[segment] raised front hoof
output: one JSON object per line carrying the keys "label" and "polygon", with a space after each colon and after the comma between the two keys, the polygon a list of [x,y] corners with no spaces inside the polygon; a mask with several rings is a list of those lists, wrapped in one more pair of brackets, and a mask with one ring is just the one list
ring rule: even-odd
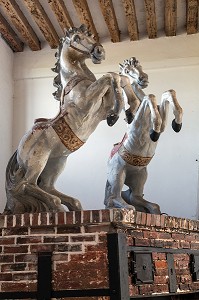
{"label": "raised front hoof", "polygon": [[172,122],[172,127],[175,132],[179,132],[180,131],[182,127],[182,123],[180,124],[176,123],[175,118]]}
{"label": "raised front hoof", "polygon": [[107,116],[107,123],[109,126],[113,126],[117,121],[119,118],[119,116],[113,113]]}
{"label": "raised front hoof", "polygon": [[131,123],[133,120],[133,115],[130,109],[130,108],[125,111],[126,119],[127,123],[130,124],[131,124]]}
{"label": "raised front hoof", "polygon": [[160,136],[160,133],[157,132],[153,130],[152,131],[150,134],[150,137],[153,142],[157,142]]}

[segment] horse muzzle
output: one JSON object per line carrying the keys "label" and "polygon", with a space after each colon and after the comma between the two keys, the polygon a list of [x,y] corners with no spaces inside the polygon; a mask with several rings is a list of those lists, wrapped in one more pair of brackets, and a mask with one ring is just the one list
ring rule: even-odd
{"label": "horse muzzle", "polygon": [[101,63],[101,61],[105,59],[105,52],[103,46],[100,44],[96,43],[93,48],[91,52],[91,56],[93,63],[97,64]]}

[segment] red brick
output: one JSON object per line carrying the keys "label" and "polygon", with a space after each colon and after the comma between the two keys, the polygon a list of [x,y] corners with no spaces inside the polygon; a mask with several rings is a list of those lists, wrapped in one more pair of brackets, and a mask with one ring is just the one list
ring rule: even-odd
{"label": "red brick", "polygon": [[137,211],[136,212],[136,224],[140,225],[141,224],[142,214],[141,212]]}
{"label": "red brick", "polygon": [[150,246],[150,240],[148,239],[141,239],[135,238],[134,240],[135,246]]}
{"label": "red brick", "polygon": [[85,211],[84,209],[83,214],[83,224],[87,224],[91,222],[91,211],[89,210]]}
{"label": "red brick", "polygon": [[31,227],[30,230],[30,235],[39,234],[44,235],[51,234],[55,234],[55,228],[53,227],[47,226],[49,227],[43,226],[39,226],[41,227]]}
{"label": "red brick", "polygon": [[16,214],[15,217],[15,227],[21,227],[23,224],[22,225],[23,221],[23,215],[21,214]]}
{"label": "red brick", "polygon": [[0,228],[4,228],[7,224],[5,224],[5,217],[7,216],[3,215],[0,215]]}
{"label": "red brick", "polygon": [[4,245],[15,244],[15,238],[13,237],[4,237],[6,238],[1,238],[0,241],[0,245]]}
{"label": "red brick", "polygon": [[37,283],[29,282],[21,283],[23,282],[3,282],[1,285],[1,291],[3,292],[7,292],[7,291],[11,292],[24,291],[36,291],[37,287]]}
{"label": "red brick", "polygon": [[82,220],[81,221],[82,211],[75,211],[74,216],[74,224],[81,224]]}
{"label": "red brick", "polygon": [[165,215],[161,215],[160,218],[160,227],[163,228],[165,227]]}
{"label": "red brick", "polygon": [[198,243],[194,242],[191,242],[190,246],[192,246],[189,248],[197,250],[199,249],[199,241]]}
{"label": "red brick", "polygon": [[28,246],[22,245],[24,246],[20,245],[21,246],[15,245],[17,246],[4,246],[4,253],[27,253],[28,251]]}
{"label": "red brick", "polygon": [[17,271],[25,271],[27,266],[27,264],[25,263],[13,263],[11,264],[2,264],[1,268],[1,272]]}
{"label": "red brick", "polygon": [[7,215],[7,225],[8,229],[9,227],[13,227],[13,215]]}
{"label": "red brick", "polygon": [[68,253],[54,253],[52,257],[52,260],[55,261],[64,262],[62,261],[67,262],[68,261],[69,257]]}
{"label": "red brick", "polygon": [[28,228],[24,227],[22,228],[14,228],[4,229],[4,236],[17,235],[28,235]]}
{"label": "red brick", "polygon": [[16,254],[15,257],[15,262],[37,262],[37,260],[38,256],[35,254]]}
{"label": "red brick", "polygon": [[190,247],[190,243],[186,241],[180,241],[180,246],[181,248],[185,248],[189,249]]}
{"label": "red brick", "polygon": [[80,236],[76,235],[77,236],[73,235],[75,236],[70,236],[70,241],[73,242],[91,242],[95,241],[96,237],[95,235],[84,235]]}
{"label": "red brick", "polygon": [[3,263],[14,262],[14,255],[0,255],[0,263]]}
{"label": "red brick", "polygon": [[147,214],[143,212],[141,214],[141,225],[146,225],[146,222]]}
{"label": "red brick", "polygon": [[13,276],[13,281],[31,281],[35,280],[36,282],[37,278],[37,272],[24,272],[22,273],[14,273]]}
{"label": "red brick", "polygon": [[57,224],[60,225],[64,225],[66,222],[66,213],[64,212],[58,212],[57,215]]}
{"label": "red brick", "polygon": [[59,244],[55,246],[56,251],[59,252],[81,252],[82,250],[82,245],[80,244]]}
{"label": "red brick", "polygon": [[147,212],[146,217],[146,226],[150,226],[151,224],[151,214],[148,214]]}
{"label": "red brick", "polygon": [[163,269],[167,268],[167,261],[165,260],[158,260],[154,261],[155,268],[158,269]]}
{"label": "red brick", "polygon": [[53,244],[61,243],[65,243],[69,241],[69,240],[68,236],[44,236],[44,244],[49,243],[55,243]]}
{"label": "red brick", "polygon": [[32,236],[30,237],[17,237],[16,245],[17,244],[26,244],[41,243],[42,241],[42,237],[36,236]]}
{"label": "red brick", "polygon": [[153,285],[149,284],[142,284],[144,285],[139,285],[138,287],[139,289],[139,293],[142,295],[148,294],[148,295],[153,293]]}
{"label": "red brick", "polygon": [[156,260],[166,260],[166,254],[165,253],[157,252],[153,252],[152,255],[153,259]]}
{"label": "red brick", "polygon": [[154,284],[153,288],[153,292],[156,293],[164,293],[169,292],[169,289],[168,284]]}
{"label": "red brick", "polygon": [[12,273],[0,273],[0,281],[12,281]]}
{"label": "red brick", "polygon": [[154,283],[157,284],[167,284],[168,282],[168,276],[154,276]]}
{"label": "red brick", "polygon": [[100,221],[100,212],[102,211],[98,210],[92,210],[91,214],[92,216],[92,222],[95,223],[99,223]]}
{"label": "red brick", "polygon": [[32,216],[32,226],[38,226],[39,225],[39,221],[40,215],[39,213],[33,213]]}
{"label": "red brick", "polygon": [[102,225],[89,225],[85,226],[85,232],[87,233],[106,232],[113,232],[117,230],[114,230],[111,224],[103,224],[102,222]]}
{"label": "red brick", "polygon": [[32,253],[37,252],[53,252],[55,248],[55,245],[53,244],[46,244],[48,245],[42,244],[32,244],[34,245],[30,245],[30,251],[31,253],[34,252]]}
{"label": "red brick", "polygon": [[71,225],[74,224],[74,216],[75,212],[71,211],[72,212],[66,212],[66,223],[67,225]]}
{"label": "red brick", "polygon": [[102,222],[110,222],[110,210],[101,210]]}
{"label": "red brick", "polygon": [[53,225],[54,227],[55,224],[56,214],[52,212],[48,212],[48,217],[49,221],[48,219],[49,225]]}
{"label": "red brick", "polygon": [[23,217],[24,217],[24,226],[28,226],[29,227],[31,223],[31,214],[27,213],[25,213]]}
{"label": "red brick", "polygon": [[57,234],[66,234],[73,233],[71,234],[77,233],[81,233],[81,227],[77,226],[61,226],[57,228]]}
{"label": "red brick", "polygon": [[158,234],[158,238],[161,239],[167,240],[171,239],[171,234],[166,232],[159,232]]}
{"label": "red brick", "polygon": [[39,225],[41,224],[41,226],[47,225],[48,223],[48,218],[49,214],[47,212],[44,212],[40,213],[40,221],[41,223]]}
{"label": "red brick", "polygon": [[185,236],[183,233],[172,233],[171,235],[174,240],[184,240]]}
{"label": "red brick", "polygon": [[159,215],[155,215],[155,225],[156,227],[160,227],[161,225],[161,221],[160,217],[162,216]]}
{"label": "red brick", "polygon": [[158,238],[159,235],[160,234],[155,231],[143,231],[143,237],[146,238],[150,238],[148,239],[154,238]]}

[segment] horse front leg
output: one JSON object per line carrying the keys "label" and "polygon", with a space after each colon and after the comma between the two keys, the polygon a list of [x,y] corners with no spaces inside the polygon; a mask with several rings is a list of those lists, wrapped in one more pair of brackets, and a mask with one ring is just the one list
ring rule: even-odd
{"label": "horse front leg", "polygon": [[169,108],[169,104],[171,104],[174,116],[175,117],[173,121],[172,122],[172,127],[175,132],[179,132],[181,129],[182,125],[182,121],[183,111],[179,103],[178,102],[175,91],[171,89],[163,93],[162,97],[161,98],[161,102],[159,110],[160,114],[162,118],[162,122],[161,131],[162,133],[164,131],[167,124],[168,118]]}
{"label": "horse front leg", "polygon": [[130,80],[127,76],[121,75],[120,74],[121,82],[121,87],[122,87],[125,94],[127,98],[127,102],[129,105],[129,107],[126,111],[125,109],[126,119],[127,123],[130,124],[134,118],[135,115],[141,102],[135,93],[131,85]]}

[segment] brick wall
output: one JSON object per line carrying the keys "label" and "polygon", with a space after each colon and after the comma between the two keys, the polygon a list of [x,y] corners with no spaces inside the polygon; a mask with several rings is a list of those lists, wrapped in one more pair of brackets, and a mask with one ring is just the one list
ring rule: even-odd
{"label": "brick wall", "polygon": [[[109,273],[107,257],[107,233],[122,232],[126,234],[128,246],[133,247],[153,248],[152,256],[154,268],[154,283],[140,284],[134,284],[130,275],[129,278],[130,296],[161,294],[169,292],[168,264],[164,249],[175,249],[184,251],[173,254],[177,284],[177,293],[197,291],[199,287],[199,283],[192,280],[190,269],[190,252],[199,250],[199,222],[190,220],[162,215],[153,215],[126,210],[112,209],[114,210],[104,210],[58,213],[47,213],[0,216],[0,231],[1,235],[0,244],[0,292],[21,291],[37,291],[37,262],[38,252],[52,252],[52,284],[53,290],[103,288],[109,288]],[[110,299],[107,297],[79,298],[80,299]],[[157,247],[158,251],[154,251]]]}

